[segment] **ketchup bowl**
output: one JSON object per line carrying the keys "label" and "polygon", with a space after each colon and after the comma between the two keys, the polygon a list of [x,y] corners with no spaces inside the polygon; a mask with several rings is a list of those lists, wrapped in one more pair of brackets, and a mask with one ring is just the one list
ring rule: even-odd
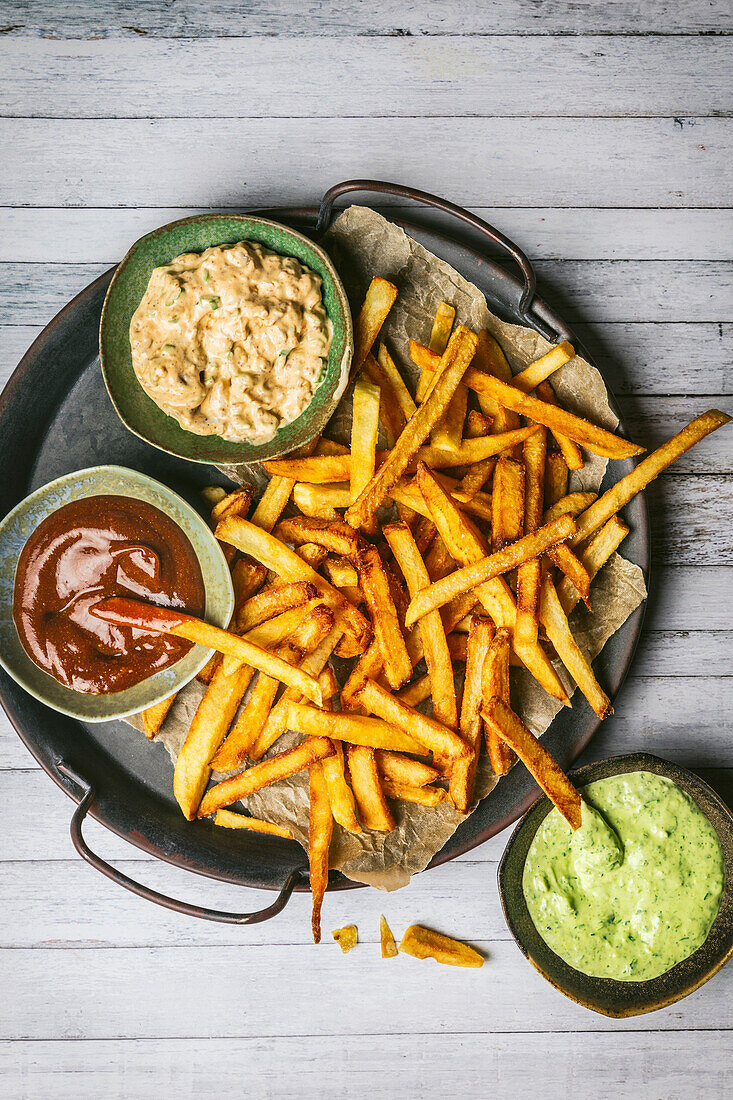
{"label": "ketchup bowl", "polygon": [[65,685],[33,662],[21,642],[13,612],[16,575],[20,556],[31,535],[47,520],[65,506],[93,497],[130,498],[158,510],[187,540],[201,572],[204,596],[203,618],[217,626],[226,627],[233,611],[234,597],[230,572],[223,553],[206,521],[181,497],[163,484],[135,470],[112,465],[95,467],[66,475],[33,492],[0,522],[0,665],[31,695],[56,711],[87,722],[102,722],[129,716],[167,698],[195,677],[210,657],[212,651],[199,645],[194,646],[174,663],[123,689],[97,694],[86,693]]}

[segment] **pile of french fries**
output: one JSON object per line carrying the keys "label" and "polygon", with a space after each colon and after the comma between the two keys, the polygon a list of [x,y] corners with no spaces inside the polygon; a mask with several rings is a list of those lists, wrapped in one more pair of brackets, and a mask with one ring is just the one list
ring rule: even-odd
{"label": "pile of french fries", "polygon": [[[562,342],[515,376],[493,336],[457,325],[451,305],[439,304],[428,346],[410,340],[409,355],[422,372],[413,396],[379,334],[398,291],[379,276],[371,283],[356,324],[351,448],[320,438],[298,454],[264,464],[271,481],[251,514],[252,490],[206,490],[215,530],[230,563],[237,605],[229,630],[131,600],[106,600],[96,612],[109,620],[169,632],[212,648],[214,655],[201,676],[207,686],[175,766],[174,793],[187,819],[208,817],[221,826],[290,835],[284,828],[227,809],[258,790],[308,769],[310,794],[309,851],[315,943],[320,939],[320,909],[328,878],[333,822],[348,830],[393,830],[395,801],[437,807],[447,800],[460,812],[469,813],[482,743],[498,776],[520,759],[575,829],[581,822],[581,796],[512,709],[510,667],[525,667],[555,700],[571,705],[553,662],[559,660],[600,719],[611,711],[610,702],[574,638],[567,617],[580,599],[590,606],[592,580],[629,532],[618,512],[664,468],[730,418],[714,409],[698,417],[603,494],[568,492],[569,472],[583,466],[582,448],[614,460],[638,456],[644,449],[561,408],[551,388],[551,374],[575,355],[572,346]],[[145,732],[151,737],[160,729],[172,699],[144,713]],[[354,660],[340,692],[329,662],[332,655]],[[297,746],[278,752],[277,742],[287,730],[303,736]],[[456,691],[455,664],[466,665],[462,695]],[[212,772],[233,774],[207,790]],[[431,716],[416,708],[431,699]],[[380,426],[388,447],[377,449]]]}

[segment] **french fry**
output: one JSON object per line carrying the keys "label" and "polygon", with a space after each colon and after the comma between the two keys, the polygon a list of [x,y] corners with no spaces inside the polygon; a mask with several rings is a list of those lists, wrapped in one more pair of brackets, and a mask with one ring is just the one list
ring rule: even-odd
{"label": "french fry", "polygon": [[548,549],[547,557],[564,575],[564,579],[569,580],[590,610],[589,596],[590,584],[590,576],[579,558],[566,545],[561,545]]}
{"label": "french fry", "polygon": [[389,798],[430,807],[434,807],[441,804],[447,797],[446,791],[442,788],[431,786],[416,787],[386,778],[381,779],[384,794]]}
{"label": "french fry", "polygon": [[461,487],[469,497],[472,497],[485,486],[495,470],[498,459],[494,457],[471,465],[461,480]]}
{"label": "french fry", "polygon": [[546,458],[544,503],[547,510],[568,494],[568,487],[569,469],[561,452],[548,452]]}
{"label": "french fry", "polygon": [[[450,337],[451,330],[455,319],[455,308],[442,301],[437,308],[429,340],[429,351],[437,356],[439,363]],[[424,371],[418,382],[416,397],[418,406],[424,402],[434,382],[434,375]]]}
{"label": "french fry", "polygon": [[267,651],[239,636],[181,612],[155,606],[141,601],[118,597],[113,597],[100,601],[94,608],[94,614],[105,621],[173,635],[233,656],[239,661],[276,678],[286,684],[295,687],[319,705],[322,701],[320,688],[314,679]]}
{"label": "french fry", "polygon": [[502,457],[497,462],[494,473],[492,500],[492,550],[497,551],[521,538],[523,533],[525,506],[525,471],[523,463],[508,457]]}
{"label": "french fry", "polygon": [[380,389],[379,416],[379,421],[382,425],[387,446],[391,449],[405,426],[406,420],[388,377],[373,355],[369,354],[366,358],[362,371],[361,378]]}
{"label": "french fry", "polygon": [[566,340],[553,347],[544,355],[530,364],[511,379],[512,384],[523,392],[527,393],[534,389],[547,379],[554,372],[574,357],[575,351],[572,345]]}
{"label": "french fry", "polygon": [[[483,329],[479,334],[479,344],[473,365],[478,369],[494,375],[507,383],[512,382],[512,372],[503,350],[493,336]],[[516,413],[504,408],[491,398],[483,394],[476,394],[482,413],[492,416],[491,433],[496,434],[519,428],[521,420]],[[520,457],[522,451],[517,447],[510,453],[510,457]]]}
{"label": "french fry", "polygon": [[[435,473],[436,479],[455,502],[459,503],[465,512],[487,523],[491,523],[491,497],[483,492],[467,493],[463,491],[460,484],[439,473]],[[408,483],[402,480],[390,489],[389,495],[394,501],[409,505],[426,518],[431,519],[431,514],[416,483]]]}
{"label": "french fry", "polygon": [[327,555],[327,549],[312,543],[305,543],[295,547],[295,553],[303,561],[317,571],[321,566]]}
{"label": "french fry", "polygon": [[147,708],[141,712],[141,717],[143,725],[143,732],[148,739],[152,740],[159,731],[172,705],[177,693],[174,694]]}
{"label": "french fry", "polygon": [[439,963],[456,966],[475,968],[483,967],[484,959],[475,949],[460,941],[417,925],[412,925],[407,929],[399,946],[399,951],[419,959],[431,958]]}
{"label": "french fry", "polygon": [[[474,564],[487,556],[487,545],[429,470],[422,463],[418,469],[418,480],[421,492],[440,534],[454,559],[462,565]],[[477,596],[497,627],[505,627],[513,632],[516,619],[516,606],[510,589],[502,577],[497,576],[477,586],[475,590]],[[529,670],[550,695],[564,703],[568,702],[567,696],[551,663],[538,643],[516,647],[517,654]]]}
{"label": "french fry", "polygon": [[326,558],[323,564],[323,568],[330,582],[337,588],[353,587],[358,585],[358,574],[355,566],[345,556],[333,555]]}
{"label": "french fry", "polygon": [[363,541],[361,537],[350,525],[339,519],[335,520],[315,519],[303,516],[298,516],[280,521],[273,533],[274,537],[286,542],[297,544],[314,543],[323,547],[329,553],[333,553],[348,557],[356,554]]}
{"label": "french fry", "polygon": [[240,829],[273,835],[288,839],[294,838],[292,832],[286,827],[227,810],[223,809],[217,811],[214,817],[214,825],[231,829]]}
{"label": "french fry", "polygon": [[474,409],[470,409],[467,415],[465,430],[465,434],[466,438],[476,438],[484,436],[490,433],[493,425],[493,418],[485,414]]}
{"label": "french fry", "polygon": [[426,717],[391,694],[374,680],[367,680],[357,695],[357,701],[369,711],[393,726],[402,730],[424,747],[444,759],[456,759],[468,754],[469,747],[464,740],[455,733],[431,718]]}
{"label": "french fry", "polygon": [[377,357],[379,365],[389,380],[393,392],[406,422],[416,411],[417,407],[397,367],[384,344],[380,343]]}
{"label": "french fry", "polygon": [[[581,562],[591,581],[612,555],[629,532],[629,527],[615,515],[587,542],[581,553]],[[580,594],[574,583],[569,579],[564,577],[556,587],[558,597],[565,614],[569,615],[580,598]]]}
{"label": "french fry", "polygon": [[377,749],[376,754],[377,765],[382,778],[408,786],[417,787],[425,786],[439,778],[440,774],[438,770],[422,762],[398,753],[387,750]]}
{"label": "french fry", "polygon": [[460,720],[460,734],[471,750],[470,755],[455,762],[450,769],[449,782],[449,794],[455,808],[461,813],[467,813],[473,799],[473,790],[480,749],[482,724],[480,709],[482,701],[482,682],[483,668],[489,645],[494,633],[493,623],[485,617],[473,614],[469,633],[465,677]]}
{"label": "french fry", "polygon": [[[510,639],[509,632],[503,628],[497,631],[489,646],[484,663],[481,689],[482,699],[479,707],[485,707],[495,698],[500,699],[507,707],[511,706],[509,673]],[[485,725],[484,729],[488,755],[494,774],[501,776],[507,774],[515,760],[515,754],[511,747],[497,735],[489,726]]]}
{"label": "french fry", "polygon": [[272,476],[251,518],[252,523],[268,532],[272,530],[289,500],[294,484],[294,479],[284,477]]}
{"label": "french fry", "polygon": [[455,454],[460,451],[467,411],[468,395],[468,389],[464,386],[459,384],[448,405],[442,419],[433,431],[432,436],[433,446],[438,449],[451,451]]}
{"label": "french fry", "polygon": [[356,696],[368,678],[377,678],[383,670],[384,664],[380,643],[375,639],[367,650],[360,657],[350,673],[341,691],[341,704],[343,709],[350,710],[357,709],[359,705],[356,701]]}
{"label": "french fry", "polygon": [[366,545],[358,551],[356,561],[360,583],[372,620],[375,638],[380,646],[387,680],[393,689],[398,690],[412,675],[412,664],[408,655],[397,612],[383,563],[376,546]]}
{"label": "french fry", "polygon": [[428,582],[433,583],[453,572],[455,568],[455,563],[442,539],[436,534],[424,558],[424,562],[428,577]]}
{"label": "french fry", "polygon": [[377,276],[372,279],[354,326],[354,355],[351,368],[351,378],[356,377],[373,345],[388,314],[397,296],[397,288],[385,279]]}
{"label": "french fry", "polygon": [[603,719],[613,711],[609,699],[596,680],[590,664],[578,646],[574,639],[550,576],[546,574],[543,578],[540,611],[540,619],[550,640],[562,662],[599,718]]}
{"label": "french fry", "polygon": [[339,741],[334,741],[334,755],[324,760],[322,765],[326,782],[331,809],[334,820],[343,828],[356,833],[361,832],[361,827],[356,812],[354,795],[346,779],[344,756],[342,745]]}
{"label": "french fry", "polygon": [[483,708],[482,715],[488,727],[499,737],[509,745],[526,766],[538,784],[575,831],[582,824],[582,802],[580,794],[544,747],[519,718],[501,699],[494,698]]}
{"label": "french fry", "polygon": [[334,939],[339,945],[343,953],[345,954],[352,950],[358,943],[358,931],[356,925],[348,925],[331,932]]}
{"label": "french fry", "polygon": [[459,325],[450,340],[443,357],[443,368],[436,384],[424,402],[406,425],[388,458],[381,466],[370,483],[346,512],[346,519],[356,529],[373,516],[393,485],[399,480],[409,463],[445,410],[458,384],[466,371],[475,350],[477,338],[473,332]]}
{"label": "french fry", "polygon": [[[542,526],[544,506],[544,477],[547,448],[547,428],[542,428],[524,442],[523,453],[525,476],[524,532],[529,535]],[[523,563],[519,568],[517,576],[517,613],[514,637],[524,646],[537,641],[538,634],[541,579],[541,564],[538,558]]]}
{"label": "french fry", "polygon": [[227,492],[223,487],[216,485],[204,487],[200,491],[200,495],[207,506],[212,508],[227,496]]}
{"label": "french fry", "polygon": [[[570,515],[564,515],[490,556],[479,559],[476,563],[454,571],[416,594],[407,609],[405,624],[408,630],[425,615],[447,605],[464,595],[470,595],[478,585],[521,566],[523,562],[537,557],[546,552],[550,547],[570,538],[575,528],[575,522]],[[460,615],[461,620],[472,607],[470,603]]]}
{"label": "french fry", "polygon": [[317,591],[313,585],[305,581],[299,581],[271,585],[249,598],[241,608],[238,619],[238,631],[243,633],[291,608],[303,605],[317,596]]}
{"label": "french fry", "polygon": [[294,552],[273,536],[239,517],[225,519],[217,530],[221,539],[232,543],[241,551],[250,555],[286,580],[304,580],[312,582],[323,600],[335,613],[337,622],[352,637],[359,652],[367,647],[371,638],[371,627],[363,615]]}
{"label": "french fry", "polygon": [[240,624],[241,610],[248,600],[260,590],[267,577],[267,570],[259,563],[246,556],[240,556],[234,562],[231,570],[235,599],[235,608],[233,619],[239,632],[245,632]]}
{"label": "french fry", "polygon": [[394,937],[384,915],[380,915],[380,936],[381,954],[382,958],[390,958],[397,957],[398,952]]}
{"label": "french fry", "polygon": [[430,698],[432,693],[432,685],[430,676],[427,674],[402,689],[397,694],[397,698],[408,705],[415,707]]}
{"label": "french fry", "polygon": [[326,520],[340,520],[335,504],[335,500],[347,501],[337,506],[347,507],[350,499],[350,495],[347,486],[345,493],[342,485],[331,485],[325,486],[296,483],[292,491],[292,500],[304,517]]}
{"label": "french fry", "polygon": [[348,745],[348,762],[353,792],[359,816],[364,828],[387,833],[395,828],[395,821],[387,804],[376,764],[374,749],[358,745]]}
{"label": "french fry", "polygon": [[355,501],[374,475],[376,450],[379,428],[380,388],[363,378],[358,378],[354,386],[353,397],[353,413],[351,438],[350,489],[350,503]]}
{"label": "french fry", "polygon": [[298,746],[269,758],[251,767],[246,771],[223,781],[207,791],[199,807],[197,817],[203,818],[281,780],[289,778],[334,753],[333,747],[328,737],[318,736],[308,739]]}
{"label": "french fry", "polygon": [[578,517],[578,531],[572,540],[575,546],[585,541],[661,473],[666,468],[709,434],[730,421],[731,417],[721,411],[713,409],[696,418],[664,444],[645,458],[628,474],[622,478]]}
{"label": "french fry", "polygon": [[424,754],[425,748],[417,738],[406,733],[381,719],[340,712],[325,712],[304,704],[288,703],[285,728],[313,737],[322,736],[356,745],[373,748],[382,748],[419,755]]}
{"label": "french fry", "polygon": [[562,497],[544,511],[544,523],[551,522],[563,515],[568,515],[576,517],[590,506],[597,498],[597,494],[593,492],[573,492]]}
{"label": "french fry", "polygon": [[[570,470],[577,470],[583,468],[584,460],[578,444],[556,429],[551,429],[556,443]],[[538,385],[536,395],[544,401],[547,405],[558,406],[558,402],[553,389],[549,381],[545,381]]]}
{"label": "french fry", "polygon": [[[425,660],[432,685],[433,717],[441,724],[452,730],[458,729],[458,719],[454,677],[443,624],[439,612],[435,611],[426,615],[420,620],[419,627]],[[383,528],[383,533],[405,578],[410,595],[414,599],[419,592],[430,585],[430,576],[408,527],[402,524],[392,524]],[[406,679],[411,678],[412,667]],[[437,544],[434,540],[431,549]]]}
{"label": "french fry", "polygon": [[539,430],[537,424],[528,426],[504,433],[487,435],[475,438],[469,438],[439,446],[435,444],[421,447],[417,453],[417,460],[426,462],[433,469],[444,469],[459,465],[468,465],[478,463],[512,448],[516,445],[522,443]]}
{"label": "french fry", "polygon": [[333,827],[333,820],[326,782],[323,772],[323,763],[319,761],[310,765],[309,774],[310,807],[309,814],[309,845],[308,849],[310,880],[312,899],[312,933],[314,943],[319,944],[321,937],[321,911],[323,900],[328,883],[329,863],[329,850]]}
{"label": "french fry", "polygon": [[212,506],[211,523],[215,527],[221,519],[228,515],[240,515],[245,516],[251,505],[255,489],[251,486],[245,486],[226,495]]}
{"label": "french fry", "polygon": [[[344,454],[323,456],[317,455],[301,458],[286,458],[274,460],[263,463],[264,468],[273,476],[285,474],[296,482],[322,485],[349,482],[351,470],[351,454]],[[383,462],[386,452],[378,452],[377,459]]]}

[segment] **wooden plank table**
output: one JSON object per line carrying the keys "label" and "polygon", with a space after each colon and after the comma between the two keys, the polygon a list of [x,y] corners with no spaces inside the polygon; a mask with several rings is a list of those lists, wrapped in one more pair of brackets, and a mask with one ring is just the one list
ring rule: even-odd
{"label": "wooden plank table", "polygon": [[[731,230],[730,9],[726,0],[618,0],[610,4],[525,0],[414,0],[403,13],[392,3],[197,0],[151,3],[22,1],[3,5],[0,23],[0,227],[0,386],[53,313],[147,230],[192,210],[313,202],[335,180],[364,175],[413,184],[469,206],[506,231],[536,259],[543,292],[577,328],[610,379],[634,438],[654,446],[700,410],[731,405]],[[733,966],[684,1002],[653,1015],[615,1023],[585,1011],[552,990],[519,955],[501,916],[494,878],[504,836],[386,896],[368,891],[327,897],[325,927],[357,922],[361,946],[345,959],[334,944],[309,944],[308,897],[297,895],[279,919],[250,929],[210,925],[155,908],[115,887],[75,857],[67,833],[71,805],[38,768],[0,716],[2,963],[4,995],[0,1001],[0,1089],[10,1098],[287,1097],[565,1096],[714,1097],[726,1095],[733,1062]],[[584,759],[645,747],[699,770],[730,798],[733,787],[731,646],[733,433],[707,439],[648,491],[655,565],[643,638],[626,686]],[[477,943],[489,958],[482,971],[455,971],[404,957],[382,962],[377,944],[380,911],[398,932],[416,919]],[[215,906],[242,908],[242,892],[158,864],[90,822],[89,838],[101,853],[160,890]]]}

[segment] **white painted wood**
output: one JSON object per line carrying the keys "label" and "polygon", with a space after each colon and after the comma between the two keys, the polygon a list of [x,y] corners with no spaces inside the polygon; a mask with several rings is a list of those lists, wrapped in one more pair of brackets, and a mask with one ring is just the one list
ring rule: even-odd
{"label": "white painted wood", "polygon": [[176,0],[175,4],[135,3],[125,0],[97,0],[94,5],[65,4],[61,10],[55,0],[20,0],[12,6],[10,33],[64,38],[153,35],[163,37],[206,37],[280,34],[290,36],[324,34],[349,37],[355,34],[419,35],[473,33],[484,35],[537,33],[545,35],[602,33],[631,35],[662,32],[669,35],[731,30],[730,11],[724,0],[626,0],[600,5],[591,0],[579,0],[571,5],[561,0],[496,0],[489,7],[480,0],[466,0],[458,6],[451,0],[416,0],[406,8],[397,8],[387,0],[376,0],[368,5],[354,4],[347,0],[307,0],[303,3],[292,0],[250,0],[244,5],[236,0],[209,0],[204,6],[197,0]]}
{"label": "white painted wood", "polygon": [[[14,171],[0,176],[0,205],[61,206],[157,205],[214,206],[286,204],[313,204],[337,180],[358,177],[382,178],[421,187],[464,205],[543,206],[727,206],[726,182],[733,125],[730,119],[682,117],[675,119],[549,119],[466,118],[458,125],[451,119],[282,119],[275,125],[269,119],[67,120],[1,119],[0,146],[14,149]],[[50,172],[42,152],[54,148],[54,172]]]}
{"label": "white painted wood", "polygon": [[[286,37],[191,40],[137,39],[70,42],[0,39],[0,94],[6,114],[22,117],[225,117],[310,118],[338,116],[573,116],[718,114],[731,107],[726,66],[730,48],[727,39],[649,37],[555,37],[550,50],[545,37],[399,37],[350,39],[347,49],[330,38],[300,38],[296,43]],[[273,73],[287,74],[297,64],[298,79],[273,80]]]}

